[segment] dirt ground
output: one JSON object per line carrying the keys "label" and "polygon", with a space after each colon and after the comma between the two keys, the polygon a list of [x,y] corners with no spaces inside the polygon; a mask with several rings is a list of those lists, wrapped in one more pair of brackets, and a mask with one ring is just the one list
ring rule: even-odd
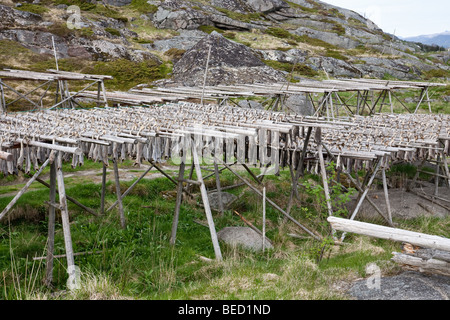
{"label": "dirt ground", "polygon": [[[450,188],[445,186],[438,189],[438,197],[445,199],[449,202],[438,200],[433,202],[428,200],[413,193],[408,192],[404,189],[389,189],[389,201],[393,218],[408,219],[423,216],[446,217],[450,212],[450,211],[441,206],[441,204],[450,208]],[[379,208],[387,217],[387,206],[383,190],[375,190],[373,191],[369,191],[368,196]],[[379,215],[368,201],[364,201],[356,217],[367,217],[365,218],[379,217]],[[429,195],[433,195],[435,190],[434,186],[430,184],[425,186],[419,187],[413,190],[420,193],[424,192]],[[347,204],[350,213],[353,211],[357,203],[356,196]]]}

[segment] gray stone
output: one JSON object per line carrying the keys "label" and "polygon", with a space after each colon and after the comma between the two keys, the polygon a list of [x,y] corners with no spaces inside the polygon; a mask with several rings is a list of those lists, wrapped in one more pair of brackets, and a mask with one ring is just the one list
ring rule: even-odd
{"label": "gray stone", "polygon": [[248,6],[257,12],[261,12],[265,13],[279,10],[283,8],[289,7],[289,5],[285,2],[281,0],[247,0],[246,2]]}
{"label": "gray stone", "polygon": [[211,44],[211,54],[207,77],[207,85],[214,85],[225,84],[229,85],[239,83],[276,82],[285,80],[282,73],[271,68],[266,65],[259,59],[255,55],[251,50],[244,45],[228,40],[216,32],[214,32],[200,40],[197,44],[184,54],[182,58],[174,65],[172,81],[179,84],[190,86],[202,85],[204,76],[209,48]]}
{"label": "gray stone", "polygon": [[287,51],[273,50],[257,50],[257,51],[261,56],[263,60],[271,60],[286,63],[292,63],[290,64],[299,63],[304,63],[308,54],[307,52],[297,49],[291,49]]}
{"label": "gray stone", "polygon": [[299,115],[307,116],[311,116],[314,115],[315,110],[311,102],[307,97],[305,94],[297,94],[295,95],[290,95],[284,100],[283,104],[286,109],[287,109],[287,112],[291,112],[295,113]]}
{"label": "gray stone", "polygon": [[[218,239],[223,241],[228,244],[232,246],[240,246],[247,249],[255,251],[262,251],[262,236],[252,229],[248,227],[226,227],[217,233]],[[274,247],[266,239],[265,244],[265,249],[271,249]]]}
{"label": "gray stone", "polygon": [[258,109],[262,110],[263,109],[264,109],[262,104],[258,102],[250,100],[242,100],[238,102],[238,105],[243,108]]}
{"label": "gray stone", "polygon": [[357,47],[362,42],[351,39],[347,37],[341,36],[333,32],[329,32],[325,31],[317,30],[305,27],[300,27],[293,31],[294,34],[302,36],[304,35],[312,38],[321,40],[330,44],[346,49],[353,49]]}
{"label": "gray stone", "polygon": [[228,10],[243,13],[251,11],[258,12],[266,13],[275,11],[279,10],[283,8],[288,8],[289,6],[287,3],[281,0],[249,0],[245,1],[237,0],[212,0],[211,5],[227,9]]}
{"label": "gray stone", "polygon": [[318,57],[312,57],[307,60],[309,66],[316,70],[324,71],[330,75],[337,77],[360,78],[364,73],[358,68],[342,60],[330,57]]}
{"label": "gray stone", "polygon": [[116,6],[123,6],[131,4],[132,0],[104,0],[105,3],[109,5]]}
{"label": "gray stone", "polygon": [[[221,191],[221,194],[223,207],[226,210],[230,208],[233,202],[237,200],[237,196],[234,195],[230,193]],[[217,192],[213,192],[208,194],[208,198],[211,208],[215,210],[219,210],[219,196]]]}
{"label": "gray stone", "polygon": [[25,11],[17,10],[10,7],[4,5],[0,5],[0,29],[10,28],[16,26],[22,27],[23,26],[32,26],[42,22],[42,17],[41,15]]}
{"label": "gray stone", "polygon": [[450,297],[450,277],[434,275],[426,275],[416,272],[405,272],[399,275],[388,277],[380,277],[379,288],[374,284],[372,279],[365,279],[355,282],[348,292],[353,298],[360,300],[448,300]]}
{"label": "gray stone", "polygon": [[151,50],[155,50],[164,52],[172,48],[180,49],[185,50],[189,50],[195,45],[203,38],[206,36],[206,33],[198,30],[181,30],[179,35],[169,39],[157,40],[150,44],[142,44],[142,46]]}

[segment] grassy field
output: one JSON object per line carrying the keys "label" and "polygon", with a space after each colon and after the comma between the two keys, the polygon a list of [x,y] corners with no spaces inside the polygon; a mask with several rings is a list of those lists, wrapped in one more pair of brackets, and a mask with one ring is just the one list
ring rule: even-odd
{"label": "grassy field", "polygon": [[[267,235],[273,241],[274,249],[258,253],[220,243],[224,260],[220,262],[210,261],[214,256],[209,230],[195,221],[207,222],[204,212],[198,204],[201,199],[187,200],[182,205],[176,244],[171,247],[169,240],[175,203],[174,185],[165,177],[142,180],[124,201],[127,228],[121,230],[117,211],[113,210],[104,216],[96,217],[83,212],[69,202],[74,252],[94,252],[75,257],[75,263],[81,270],[81,290],[67,290],[66,262],[64,258],[55,259],[54,287],[51,291],[41,284],[45,271],[45,260],[33,261],[33,257],[46,255],[47,222],[44,201],[48,199],[48,190],[38,187],[26,193],[13,209],[8,220],[0,224],[0,299],[248,299],[268,300],[281,299],[339,300],[349,298],[344,292],[353,280],[367,276],[365,267],[374,262],[381,268],[383,275],[394,275],[401,269],[390,260],[392,251],[400,250],[398,243],[348,234],[345,246],[331,246],[328,241],[319,242],[307,237],[295,238],[288,234],[304,235],[299,229],[271,207],[267,207]],[[310,175],[302,181],[306,187],[301,193],[301,202],[296,203],[291,212],[292,216],[309,227],[326,236],[329,230],[321,203],[319,177]],[[233,208],[258,227],[262,227],[262,202],[247,187],[241,187],[230,191],[239,197]],[[66,180],[67,194],[93,209],[99,209],[101,185],[84,180]],[[409,221],[397,221],[399,227],[449,237],[450,219],[421,218]],[[278,176],[268,176],[265,182],[268,197],[285,208],[289,198],[289,171],[285,170]],[[227,226],[246,226],[230,209],[222,217],[213,213],[217,231]],[[65,253],[61,222],[57,216],[55,255]],[[115,201],[114,186],[110,180],[107,185],[107,207]],[[224,186],[238,182],[230,172],[224,172],[222,176]],[[0,200],[0,207],[4,208],[13,196],[2,196]],[[99,164],[86,162],[89,169],[99,168]],[[133,181],[121,182],[124,191]],[[120,166],[129,169],[130,163],[126,162]],[[347,199],[341,193],[335,199]],[[212,181],[206,184],[213,187]]]}

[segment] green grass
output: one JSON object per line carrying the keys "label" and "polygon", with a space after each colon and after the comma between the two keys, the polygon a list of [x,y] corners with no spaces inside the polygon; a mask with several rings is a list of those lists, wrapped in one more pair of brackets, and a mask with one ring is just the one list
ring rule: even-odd
{"label": "green grass", "polygon": [[[44,188],[27,192],[11,211],[11,220],[0,224],[0,278],[1,286],[0,299],[259,299],[347,299],[344,293],[333,288],[336,283],[347,282],[366,276],[365,267],[370,263],[376,263],[385,275],[398,272],[396,265],[390,261],[392,251],[399,250],[399,244],[355,235],[348,235],[346,240],[350,245],[334,247],[308,239],[290,238],[287,233],[303,234],[300,230],[286,220],[272,206],[267,206],[267,234],[276,247],[263,254],[221,244],[224,262],[204,262],[199,256],[215,259],[209,230],[193,221],[206,221],[203,209],[195,204],[201,200],[187,200],[182,204],[176,244],[173,248],[169,243],[175,204],[174,193],[175,187],[167,178],[143,179],[123,201],[127,224],[126,229],[121,229],[116,208],[100,218],[85,213],[69,202],[72,240],[75,252],[92,251],[96,254],[77,256],[75,262],[82,272],[82,290],[65,291],[67,278],[64,259],[55,259],[54,290],[47,290],[40,282],[44,274],[46,260],[32,261],[33,256],[44,256],[47,230],[46,207],[43,202],[48,199],[48,190]],[[301,202],[295,202],[291,212],[292,216],[313,229],[326,233],[321,205],[314,202],[318,195],[314,189],[301,190]],[[243,215],[257,227],[261,229],[261,200],[246,187],[240,187],[229,191],[239,197],[233,208]],[[65,178],[67,193],[94,210],[98,210],[101,186],[91,182]],[[289,197],[289,171],[285,169],[277,176],[266,176],[265,181],[268,197],[284,207]],[[398,221],[404,228],[448,237],[450,219],[421,218],[413,221]],[[214,212],[216,231],[228,226],[246,226],[238,217],[229,209],[222,218]],[[65,253],[61,221],[58,213],[55,240],[55,254]],[[101,164],[87,161],[84,167],[72,169],[69,164],[64,164],[64,172],[101,169]],[[115,201],[115,184],[111,180],[107,183],[106,208]],[[221,176],[223,186],[235,184],[239,180],[226,170]],[[319,182],[321,177],[308,174],[304,180]],[[5,207],[12,197],[0,198],[0,208]],[[414,173],[409,167],[397,167],[397,172]],[[129,187],[133,181],[121,182],[122,191]],[[214,186],[214,176],[205,182],[208,188]],[[128,160],[121,164],[121,168],[130,168],[132,161]],[[258,168],[250,168],[256,175],[262,171]],[[250,175],[242,173],[250,181]]]}
{"label": "green grass", "polygon": [[28,3],[22,3],[21,6],[15,8],[18,10],[30,12],[41,15],[48,12],[49,10],[47,7],[40,5]]}
{"label": "green grass", "polygon": [[131,4],[129,5],[134,9],[135,9],[139,12],[145,14],[154,13],[158,10],[158,6],[154,5],[148,3],[147,0],[132,0]]}
{"label": "green grass", "polygon": [[285,63],[272,60],[264,60],[263,62],[269,66],[275,69],[285,71],[290,73],[290,72],[294,71],[294,74],[297,74],[301,76],[312,77],[318,76],[318,72],[314,70],[308,66],[304,64],[296,64],[294,65],[290,63]]}

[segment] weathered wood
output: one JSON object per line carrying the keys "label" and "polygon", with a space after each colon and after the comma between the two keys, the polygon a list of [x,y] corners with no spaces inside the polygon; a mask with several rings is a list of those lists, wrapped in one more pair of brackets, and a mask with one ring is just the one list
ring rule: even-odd
{"label": "weathered wood", "polygon": [[[310,235],[317,240],[321,241],[322,239],[320,236],[312,232],[301,224],[286,212],[274,202],[268,198],[266,198],[266,200],[269,204],[280,212],[290,220],[304,231]],[[261,192],[256,188],[252,185],[245,179],[238,174],[232,169],[224,162],[221,163],[228,168],[232,173],[247,185],[251,189],[257,194],[261,197],[263,196]],[[217,159],[216,157],[216,160],[221,161]]]}
{"label": "weathered wood", "polygon": [[[153,167],[153,165],[150,165],[148,169],[135,181],[133,183],[121,196],[121,200],[122,200],[127,196],[129,192],[131,192],[136,185],[144,178]],[[105,211],[108,212],[111,210],[118,204],[119,200],[117,200]]]}
{"label": "weathered wood", "polygon": [[352,220],[335,217],[328,217],[327,219],[335,230],[365,235],[378,238],[401,242],[407,242],[418,246],[437,249],[446,251],[450,251],[450,239],[401,229],[388,227]]}
{"label": "weathered wood", "polygon": [[319,160],[321,171],[322,180],[323,184],[326,202],[328,211],[328,215],[331,216],[333,215],[333,211],[332,207],[330,194],[329,191],[327,175],[323,155],[323,148],[322,144],[319,144],[318,149]]}
{"label": "weathered wood", "polygon": [[73,253],[73,248],[70,227],[70,222],[69,215],[67,207],[67,201],[65,191],[64,179],[63,175],[62,166],[62,154],[61,150],[58,154],[56,161],[57,161],[56,170],[56,176],[58,188],[60,207],[63,230],[64,240],[66,253],[67,265],[67,271],[69,274],[69,279],[74,279],[75,275],[75,265]]}
{"label": "weathered wood", "polygon": [[102,215],[106,212],[104,212],[105,204],[106,184],[106,177],[107,171],[105,163],[103,161],[102,166],[102,180],[101,199],[101,203],[100,212]]}
{"label": "weathered wood", "polygon": [[[53,279],[53,263],[55,227],[55,208],[50,205],[48,215],[48,236],[47,245],[46,268],[46,274],[44,279],[44,283],[47,287],[51,286]],[[50,190],[49,201],[54,203],[56,200],[56,163],[54,160],[50,167]]]}
{"label": "weathered wood", "polygon": [[389,224],[392,225],[392,216],[390,203],[389,199],[389,195],[387,183],[385,168],[383,166],[382,170],[382,174],[383,188],[384,192],[385,200],[387,211],[387,215],[389,220]]}
{"label": "weathered wood", "polygon": [[262,249],[263,253],[265,250],[266,232],[266,189],[264,185],[263,190],[263,203],[262,207],[263,215],[262,213],[263,218],[262,237]]}
{"label": "weathered wood", "polygon": [[13,159],[13,155],[10,153],[2,151],[0,151],[0,159],[7,161],[12,161]]}
{"label": "weathered wood", "polygon": [[3,210],[0,214],[0,221],[2,220],[9,211],[15,204],[20,198],[28,189],[30,186],[37,178],[42,172],[46,166],[47,166],[51,159],[49,158],[48,158],[34,175],[30,178],[26,184],[16,195],[11,201]]}
{"label": "weathered wood", "polygon": [[116,190],[116,198],[117,196],[119,214],[121,227],[124,229],[126,228],[126,222],[122,201],[121,191],[120,186],[119,173],[118,166],[117,161],[118,163],[118,159],[117,157],[113,157],[112,159],[114,171],[114,175]]}
{"label": "weathered wood", "polygon": [[[86,206],[81,203],[75,199],[71,197],[66,194],[66,196],[67,200],[71,202],[87,212],[95,216],[98,216],[98,213],[93,210],[93,209]],[[36,178],[36,182],[38,182],[47,187],[47,188],[51,188],[51,184],[49,184],[43,180],[39,178]],[[57,195],[59,192],[57,189],[56,191]],[[20,170],[23,172],[24,172],[24,170]]]}
{"label": "weathered wood", "polygon": [[411,256],[403,253],[393,252],[392,260],[397,263],[405,266],[410,269],[415,270],[426,273],[437,274],[446,276],[450,276],[450,263],[445,261],[440,260],[431,258],[432,259],[423,259],[419,257]]}
{"label": "weathered wood", "polygon": [[172,228],[170,240],[170,245],[174,245],[176,240],[176,236],[178,225],[179,216],[181,205],[183,193],[183,180],[185,168],[185,159],[181,161],[179,169],[178,181],[177,186],[177,192],[175,210],[174,216],[172,224]]}
{"label": "weathered wood", "polygon": [[408,243],[403,243],[402,248],[402,253],[428,260],[431,259],[435,259],[444,261],[450,263],[450,252],[434,249],[427,248],[423,248],[416,246],[414,246]]}
{"label": "weathered wood", "polygon": [[219,209],[220,215],[223,216],[224,214],[224,208],[222,196],[221,185],[220,177],[219,172],[218,165],[216,161],[214,161],[214,170],[216,182],[216,191],[218,195]]}
{"label": "weathered wood", "polygon": [[203,203],[209,227],[215,253],[216,260],[220,261],[223,260],[218,240],[210,207],[207,192],[202,176],[199,159],[195,146],[192,147],[192,152],[197,179],[201,184],[200,189]]}

